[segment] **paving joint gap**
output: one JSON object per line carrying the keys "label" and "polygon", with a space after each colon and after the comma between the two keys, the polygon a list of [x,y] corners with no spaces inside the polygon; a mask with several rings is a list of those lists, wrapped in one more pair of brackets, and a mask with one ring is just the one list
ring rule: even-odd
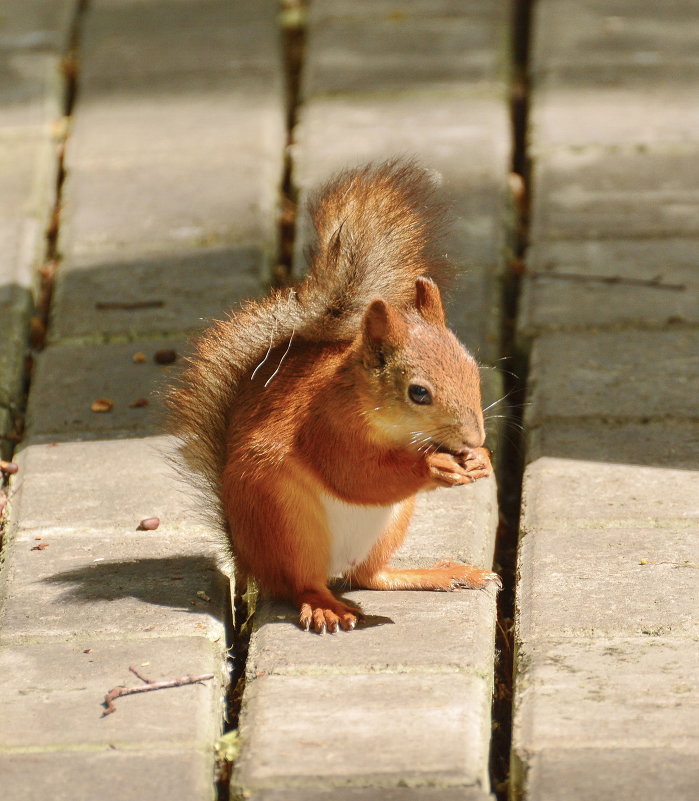
{"label": "paving joint gap", "polygon": [[[286,82],[286,137],[281,186],[277,262],[272,271],[271,282],[273,288],[285,288],[293,283],[292,273],[298,201],[298,192],[292,180],[294,132],[297,122],[300,99],[300,80],[305,42],[306,0],[282,0],[279,20]],[[231,797],[231,781],[234,759],[224,751],[228,746],[234,754],[237,750],[237,733],[246,683],[247,658],[257,598],[257,588],[251,583],[241,588],[235,580],[232,601],[232,615],[226,626],[228,651],[230,655],[231,673],[223,731],[230,741],[220,740],[222,747],[216,762],[216,801],[228,801]]]}
{"label": "paving joint gap", "polygon": [[527,73],[533,0],[512,0],[510,11],[511,82],[510,93],[510,112],[512,143],[512,155],[510,185],[512,208],[509,236],[510,248],[509,268],[503,280],[501,301],[503,309],[500,337],[501,363],[508,365],[503,371],[505,414],[498,461],[498,498],[500,517],[495,547],[494,561],[504,583],[497,600],[496,649],[490,763],[491,785],[498,801],[506,801],[510,796],[510,768],[513,712],[514,620],[516,561],[524,461],[522,426],[524,401],[526,390],[527,363],[516,347],[516,321],[528,236],[528,193],[530,164],[527,150],[528,90]]}

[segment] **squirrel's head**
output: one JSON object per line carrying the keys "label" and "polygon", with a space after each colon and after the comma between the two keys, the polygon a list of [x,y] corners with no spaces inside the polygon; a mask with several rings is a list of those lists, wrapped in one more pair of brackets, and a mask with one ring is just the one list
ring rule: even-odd
{"label": "squirrel's head", "polygon": [[457,454],[482,446],[485,437],[482,412],[479,369],[473,358],[446,327],[444,312],[438,287],[430,279],[421,278],[416,281],[414,310],[399,311],[380,299],[375,300],[366,308],[357,344],[363,367],[362,378],[370,409],[368,420],[380,439],[421,450],[439,450]]}

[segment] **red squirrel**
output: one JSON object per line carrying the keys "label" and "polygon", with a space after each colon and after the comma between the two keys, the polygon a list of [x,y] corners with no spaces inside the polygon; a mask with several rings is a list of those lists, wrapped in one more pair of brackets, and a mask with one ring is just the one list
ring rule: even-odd
{"label": "red squirrel", "polygon": [[317,240],[309,253],[310,273],[300,285],[252,302],[206,330],[194,344],[194,354],[165,398],[186,468],[202,476],[226,527],[239,580],[255,579],[262,593],[297,605],[301,627],[320,633],[353,629],[363,614],[357,607],[335,597],[327,582],[339,575],[353,588],[446,590],[500,585],[499,576],[487,570],[446,560],[426,569],[392,569],[389,561],[404,539],[418,491],[461,485],[491,474],[484,433],[478,365],[447,327],[438,284],[448,270],[448,262],[435,248],[444,209],[434,201],[434,183],[429,173],[411,163],[395,161],[343,172],[322,188],[309,205]]}

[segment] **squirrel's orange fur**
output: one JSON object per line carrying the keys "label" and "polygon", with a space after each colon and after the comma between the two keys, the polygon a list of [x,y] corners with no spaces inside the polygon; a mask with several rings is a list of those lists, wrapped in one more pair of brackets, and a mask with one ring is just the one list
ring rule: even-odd
{"label": "squirrel's orange fur", "polygon": [[435,235],[442,218],[428,173],[409,163],[393,162],[342,173],[319,192],[310,207],[317,238],[310,255],[310,274],[297,288],[274,293],[262,302],[249,302],[242,310],[207,330],[195,344],[195,354],[166,398],[185,464],[204,478],[225,521],[239,577],[255,579],[263,592],[298,604],[302,626],[319,631],[353,628],[361,612],[336,598],[327,587],[331,572],[341,573],[355,588],[448,590],[458,586],[481,587],[498,577],[480,568],[449,562],[418,570],[391,570],[388,565],[407,529],[416,493],[427,488],[465,484],[491,472],[483,433],[478,366],[445,325],[439,289],[432,279],[441,277],[448,265],[436,250]]}

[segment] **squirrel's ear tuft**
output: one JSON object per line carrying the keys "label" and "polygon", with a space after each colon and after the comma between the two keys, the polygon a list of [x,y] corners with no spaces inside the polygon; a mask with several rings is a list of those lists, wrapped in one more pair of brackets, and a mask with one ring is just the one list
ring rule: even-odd
{"label": "squirrel's ear tuft", "polygon": [[385,347],[397,347],[405,341],[406,333],[406,325],[402,318],[391,306],[381,299],[376,299],[368,307],[364,315],[362,326],[363,339],[366,346],[373,351],[379,350]]}
{"label": "squirrel's ear tuft", "polygon": [[445,324],[445,316],[441,298],[440,292],[436,284],[430,279],[426,277],[421,277],[416,280],[416,299],[415,303],[417,311],[427,323],[444,326]]}

